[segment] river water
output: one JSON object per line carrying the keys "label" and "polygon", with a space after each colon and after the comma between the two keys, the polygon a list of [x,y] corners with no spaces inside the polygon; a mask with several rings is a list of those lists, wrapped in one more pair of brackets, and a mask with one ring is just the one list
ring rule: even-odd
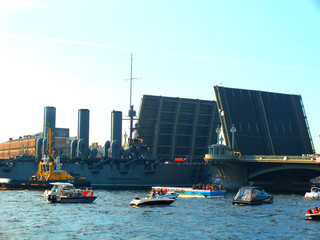
{"label": "river water", "polygon": [[95,194],[99,196],[93,204],[48,204],[40,191],[0,191],[0,239],[319,239],[319,232],[320,222],[305,220],[304,213],[310,207],[320,206],[320,201],[305,200],[303,195],[274,195],[274,203],[269,205],[251,206],[236,206],[231,204],[234,193],[230,193],[227,197],[214,199],[192,198],[180,198],[169,206],[156,206],[134,207],[129,206],[129,202],[136,196],[144,197],[148,195],[148,191],[119,191],[95,190]]}

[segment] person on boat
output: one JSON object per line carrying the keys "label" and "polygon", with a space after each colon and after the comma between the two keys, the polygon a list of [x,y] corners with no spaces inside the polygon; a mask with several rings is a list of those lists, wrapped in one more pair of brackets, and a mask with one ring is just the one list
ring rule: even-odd
{"label": "person on boat", "polygon": [[151,198],[156,196],[156,192],[155,191],[151,191],[149,197]]}
{"label": "person on boat", "polygon": [[56,186],[53,186],[52,191],[55,192],[56,192],[57,189]]}
{"label": "person on boat", "polygon": [[91,190],[88,196],[89,197],[93,197],[93,195],[94,195],[92,190]]}
{"label": "person on boat", "polygon": [[74,195],[78,197],[82,196],[82,194],[79,189],[78,191],[77,189],[77,193]]}
{"label": "person on boat", "polygon": [[309,214],[313,214],[312,210],[310,209],[312,208],[309,208],[306,213]]}
{"label": "person on boat", "polygon": [[319,210],[318,207],[315,207],[313,210],[314,214],[319,214]]}
{"label": "person on boat", "polygon": [[88,192],[87,193],[87,189],[83,191],[82,194],[83,196],[87,196]]}

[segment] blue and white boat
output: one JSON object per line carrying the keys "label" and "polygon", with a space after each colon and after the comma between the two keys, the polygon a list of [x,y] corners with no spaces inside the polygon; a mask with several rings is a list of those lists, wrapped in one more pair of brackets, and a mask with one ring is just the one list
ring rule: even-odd
{"label": "blue and white boat", "polygon": [[154,187],[152,188],[156,190],[159,189],[165,189],[169,191],[172,191],[180,193],[178,196],[184,198],[182,197],[188,198],[186,197],[193,198],[208,198],[223,197],[227,195],[227,191],[223,189],[218,188],[212,189],[197,189],[193,188],[175,187],[167,187],[161,186],[163,187]]}
{"label": "blue and white boat", "polygon": [[226,190],[211,190],[197,189],[193,189],[191,188],[186,190],[185,195],[187,197],[193,197],[208,198],[221,197],[226,196],[227,192]]}

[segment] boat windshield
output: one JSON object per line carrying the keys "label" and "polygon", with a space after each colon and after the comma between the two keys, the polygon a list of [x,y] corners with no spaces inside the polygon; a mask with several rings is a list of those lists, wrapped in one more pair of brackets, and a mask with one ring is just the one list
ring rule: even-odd
{"label": "boat windshield", "polygon": [[312,187],[311,190],[311,192],[320,192],[320,188],[316,187]]}
{"label": "boat windshield", "polygon": [[51,191],[55,192],[57,189],[62,190],[73,190],[74,188],[74,186],[73,185],[61,184],[56,184],[52,187]]}

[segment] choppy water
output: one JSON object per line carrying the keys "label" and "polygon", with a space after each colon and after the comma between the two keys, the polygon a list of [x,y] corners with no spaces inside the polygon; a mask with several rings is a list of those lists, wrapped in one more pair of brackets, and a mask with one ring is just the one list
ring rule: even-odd
{"label": "choppy water", "polygon": [[96,190],[95,194],[99,197],[93,204],[48,204],[40,191],[0,191],[0,239],[319,239],[320,222],[305,220],[304,214],[307,208],[316,206],[320,207],[320,201],[305,200],[302,195],[274,195],[274,204],[257,206],[235,206],[231,203],[234,193],[225,198],[214,199],[180,198],[170,206],[160,206],[132,207],[128,204],[136,195],[143,197],[147,195],[148,191],[116,191]]}

